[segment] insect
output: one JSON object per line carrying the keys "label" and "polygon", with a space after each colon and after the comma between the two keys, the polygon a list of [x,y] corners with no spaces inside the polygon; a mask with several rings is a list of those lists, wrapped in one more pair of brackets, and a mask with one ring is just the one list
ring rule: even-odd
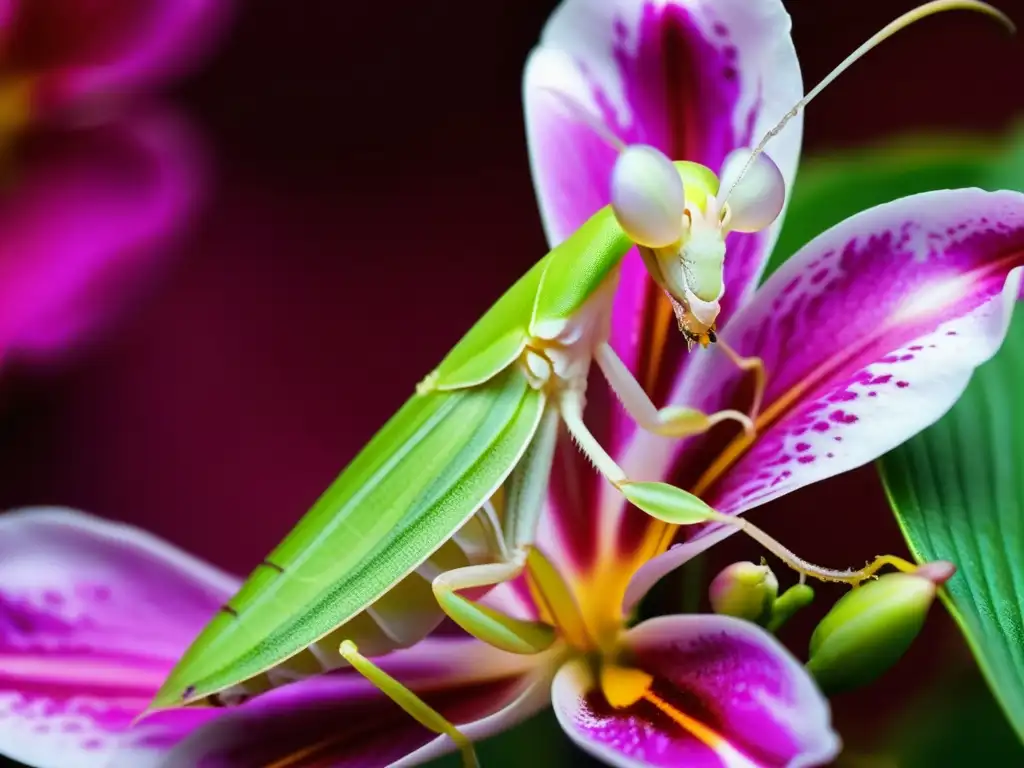
{"label": "insect", "polygon": [[[692,162],[672,162],[653,147],[622,147],[611,180],[611,202],[538,262],[501,297],[418,386],[415,393],[362,450],[201,633],[161,688],[149,710],[193,704],[229,704],[309,675],[351,664],[430,728],[461,738],[366,658],[415,644],[447,617],[487,643],[516,653],[537,653],[555,641],[550,626],[506,616],[473,601],[481,591],[516,577],[526,568],[549,477],[560,423],[599,471],[639,509],[681,523],[718,519],[699,499],[662,483],[633,482],[594,438],[582,419],[587,375],[594,362],[639,427],[671,438],[695,434],[726,418],[752,430],[751,415],[730,411],[710,415],[675,406],[659,410],[608,343],[610,312],[622,258],[637,244],[650,276],[671,298],[679,327],[689,342],[706,346],[716,342],[715,324],[724,290],[725,235],[730,231],[754,232],[769,226],[780,213],[786,195],[781,174],[763,150],[766,143],[836,76],[878,42],[927,14],[953,8],[972,8],[1006,19],[999,12],[973,0],[937,0],[899,18],[858,49],[803,99],[752,149],[737,150],[724,164],[721,180],[711,169]],[[741,358],[717,342],[743,370],[757,370],[761,361]]]}
{"label": "insect", "polygon": [[[688,162],[673,163],[647,146],[624,151],[614,194],[622,204],[601,209],[567,240],[552,250],[505,293],[419,385],[410,400],[390,419],[208,625],[173,672],[156,699],[157,706],[233,702],[298,678],[346,664],[337,648],[349,640],[370,657],[416,643],[447,615],[485,641],[515,652],[537,652],[555,639],[547,626],[495,615],[459,594],[514,579],[524,568],[547,486],[560,421],[597,468],[612,484],[640,494],[646,483],[632,483],[585,426],[583,416],[586,381],[593,360],[641,427],[669,437],[693,434],[722,419],[734,418],[750,429],[750,417],[738,412],[706,415],[678,407],[659,411],[608,343],[609,319],[620,263],[636,241],[632,229],[651,223],[634,219],[646,201],[638,191],[648,180],[635,178],[654,169],[685,193],[686,205],[671,213],[677,219],[676,272],[682,275],[678,254],[687,244],[683,212],[698,216],[718,189],[717,177],[707,168]],[[659,275],[679,307],[686,307],[691,290]],[[661,243],[658,263],[667,273],[669,243]],[[648,192],[661,195],[660,177]]]}

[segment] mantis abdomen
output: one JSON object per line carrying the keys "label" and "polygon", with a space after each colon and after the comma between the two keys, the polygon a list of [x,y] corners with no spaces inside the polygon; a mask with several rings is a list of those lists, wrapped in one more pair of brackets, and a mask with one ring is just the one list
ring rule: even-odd
{"label": "mantis abdomen", "polygon": [[366,654],[374,657],[412,646],[435,629],[446,616],[432,594],[432,581],[442,573],[467,566],[494,562],[502,557],[500,521],[490,500],[427,560],[376,601],[328,634],[282,662],[258,675],[194,703],[198,705],[234,706],[254,696],[287,684],[349,665],[338,653],[338,646],[346,640],[356,643]]}

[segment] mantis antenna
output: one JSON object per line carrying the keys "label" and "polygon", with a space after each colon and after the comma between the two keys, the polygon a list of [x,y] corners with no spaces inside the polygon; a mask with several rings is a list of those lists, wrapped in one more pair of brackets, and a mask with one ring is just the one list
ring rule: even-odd
{"label": "mantis antenna", "polygon": [[999,9],[979,0],[932,0],[904,14],[887,25],[870,38],[845,59],[808,93],[772,128],[766,134],[754,149],[722,200],[723,206],[767,144],[794,117],[814,98],[856,61],[873,48],[902,29],[920,20],[940,12],[952,10],[973,10],[992,17],[1003,24],[1012,35],[1016,30],[1013,21]]}

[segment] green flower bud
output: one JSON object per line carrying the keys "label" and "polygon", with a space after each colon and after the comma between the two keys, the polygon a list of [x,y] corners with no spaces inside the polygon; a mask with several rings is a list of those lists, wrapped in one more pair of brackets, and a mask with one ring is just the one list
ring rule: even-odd
{"label": "green flower bud", "polygon": [[756,565],[750,562],[737,562],[723,569],[712,582],[709,589],[710,602],[715,613],[732,616],[763,624],[770,618],[778,592],[778,581],[768,565]]}
{"label": "green flower bud", "polygon": [[850,591],[837,602],[816,628],[811,639],[808,669],[827,694],[854,688],[873,681],[900,659],[921,629],[939,587],[956,571],[952,564],[944,562],[927,563],[913,573],[889,573]]}

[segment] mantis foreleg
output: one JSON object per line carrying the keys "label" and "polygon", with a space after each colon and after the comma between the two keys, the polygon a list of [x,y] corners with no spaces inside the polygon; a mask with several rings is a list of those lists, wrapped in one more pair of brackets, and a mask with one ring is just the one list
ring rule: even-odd
{"label": "mantis foreleg", "polygon": [[[678,406],[669,406],[659,410],[633,375],[607,342],[600,345],[595,354],[595,359],[604,376],[632,419],[644,430],[667,437],[679,438],[703,433],[721,421],[732,420],[739,422],[747,433],[753,435],[754,427],[750,417],[736,410],[724,410],[711,414],[705,414],[697,410]],[[763,381],[763,366],[759,379]],[[760,394],[756,404],[759,408]]]}
{"label": "mantis foreleg", "polygon": [[657,519],[670,524],[685,525],[701,522],[715,522],[733,526],[743,531],[803,576],[807,576],[824,581],[842,582],[855,586],[870,578],[883,566],[892,565],[904,571],[915,566],[901,559],[891,556],[880,556],[863,569],[838,570],[820,567],[797,556],[763,531],[744,519],[718,513],[691,494],[661,482],[637,482],[628,477],[625,472],[601,446],[583,422],[583,396],[580,392],[568,391],[563,394],[560,401],[561,415],[578,446],[600,472],[634,504]]}
{"label": "mantis foreleg", "polygon": [[749,414],[750,420],[756,420],[760,412],[767,383],[767,375],[763,360],[759,357],[744,357],[739,354],[719,337],[717,345],[742,372],[754,372],[754,392]]}
{"label": "mantis foreleg", "polygon": [[492,586],[516,579],[525,569],[528,552],[524,547],[516,551],[511,561],[463,567],[441,574],[433,582],[434,595],[441,607],[449,617],[467,632],[490,645],[512,653],[531,654],[542,652],[552,645],[556,638],[555,628],[543,622],[518,619],[492,608],[463,597],[457,593],[462,590]]}
{"label": "mantis foreleg", "polygon": [[339,653],[358,672],[428,730],[451,738],[461,752],[464,768],[478,768],[479,764],[472,742],[451,723],[408,688],[360,654],[355,644],[347,640],[341,643]]}

